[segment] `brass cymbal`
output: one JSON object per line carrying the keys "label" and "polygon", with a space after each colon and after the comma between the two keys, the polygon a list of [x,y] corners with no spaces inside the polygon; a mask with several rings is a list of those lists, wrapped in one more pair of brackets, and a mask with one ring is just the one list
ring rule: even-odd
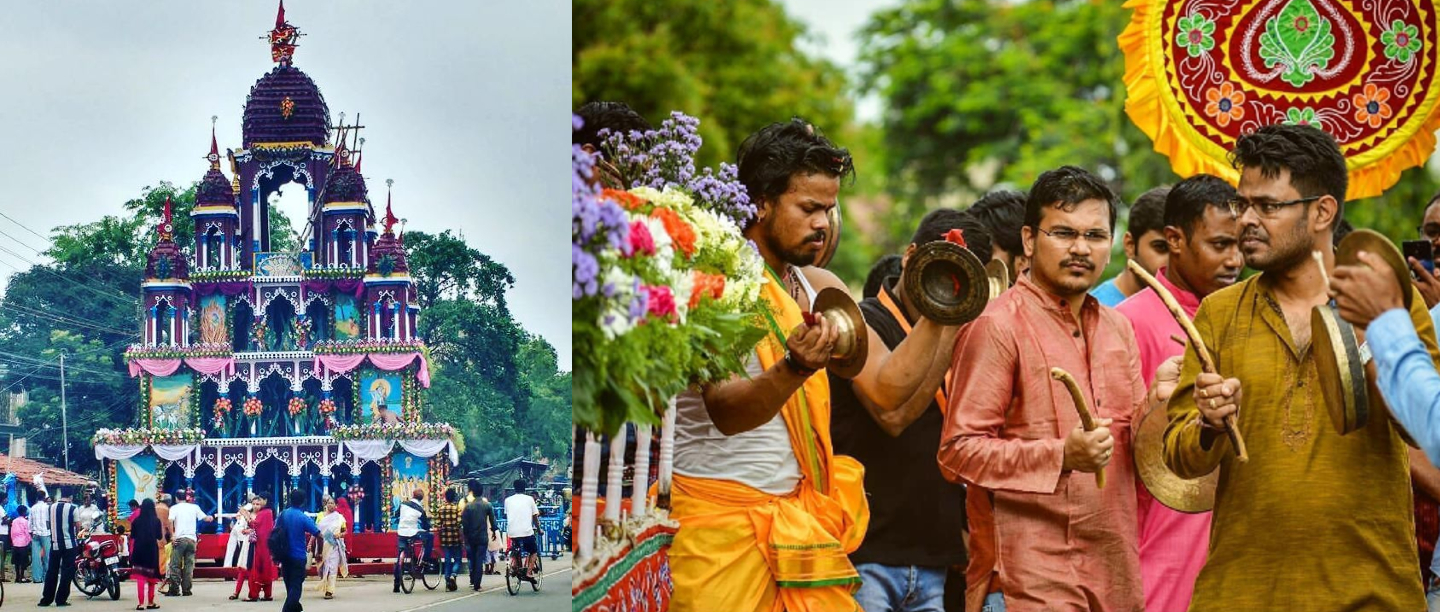
{"label": "brass cymbal", "polygon": [[1162,406],[1145,413],[1135,430],[1133,457],[1137,475],[1150,493],[1164,505],[1180,512],[1191,513],[1207,512],[1213,509],[1219,474],[1218,469],[1198,479],[1183,479],[1170,470],[1163,461],[1163,439],[1168,420],[1165,410]]}
{"label": "brass cymbal", "polygon": [[969,322],[979,316],[992,296],[991,278],[986,268],[973,253],[957,244],[942,239],[919,245],[909,258],[902,275],[901,286],[908,299],[923,316],[943,325],[957,325]]}
{"label": "brass cymbal", "polygon": [[1004,262],[998,259],[992,259],[985,267],[986,272],[990,279],[990,299],[993,300],[1010,287],[1009,271]]}
{"label": "brass cymbal", "polygon": [[1367,384],[1354,328],[1329,305],[1318,305],[1311,310],[1311,344],[1323,399],[1336,431],[1343,436],[1367,425],[1370,410]]}
{"label": "brass cymbal", "polygon": [[842,378],[851,379],[862,371],[868,357],[868,331],[863,315],[855,301],[841,289],[830,287],[821,290],[816,296],[812,309],[838,329],[839,337],[826,368]]}
{"label": "brass cymbal", "polygon": [[837,250],[841,235],[842,220],[839,203],[828,210],[827,215],[829,226],[821,249],[818,254],[814,265],[823,268],[827,267]]}
{"label": "brass cymbal", "polygon": [[1412,280],[1409,267],[1405,259],[1393,243],[1383,235],[1368,229],[1355,229],[1341,241],[1336,253],[1336,265],[1363,265],[1356,255],[1361,250],[1380,256],[1393,271],[1400,284],[1403,303],[1407,311],[1411,306],[1413,299]]}

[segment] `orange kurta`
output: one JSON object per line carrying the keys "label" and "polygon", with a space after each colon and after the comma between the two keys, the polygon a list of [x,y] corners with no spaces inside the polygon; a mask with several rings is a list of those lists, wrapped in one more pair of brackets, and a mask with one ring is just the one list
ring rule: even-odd
{"label": "orange kurta", "polygon": [[[682,524],[668,553],[675,590],[671,609],[677,612],[728,611],[850,612],[859,609],[852,595],[860,577],[846,555],[858,548],[869,522],[868,506],[863,493],[863,467],[851,457],[834,455],[831,442],[828,378],[823,370],[810,377],[781,410],[803,477],[795,491],[783,496],[770,495],[739,482],[675,475],[671,516]],[[798,305],[782,288],[782,283],[773,274],[761,290],[771,308],[767,321],[772,334],[755,348],[762,368],[767,369],[784,357],[784,335],[804,321]]]}
{"label": "orange kurta", "polygon": [[[963,329],[953,360],[950,403],[938,457],[943,474],[952,481],[971,483],[966,505],[971,523],[971,551],[967,577],[967,610],[978,612],[988,592],[1001,591],[1011,612],[1060,609],[1133,612],[1144,609],[1136,537],[1136,500],[1131,448],[1131,421],[1146,397],[1131,325],[1121,315],[1086,295],[1079,326],[1065,302],[1021,276],[1016,285],[991,303],[982,316]],[[1107,467],[1107,488],[1098,490],[1094,474],[1063,472],[1064,438],[1080,421],[1067,389],[1048,374],[1053,366],[1072,374],[1097,418],[1110,418],[1117,447]]]}

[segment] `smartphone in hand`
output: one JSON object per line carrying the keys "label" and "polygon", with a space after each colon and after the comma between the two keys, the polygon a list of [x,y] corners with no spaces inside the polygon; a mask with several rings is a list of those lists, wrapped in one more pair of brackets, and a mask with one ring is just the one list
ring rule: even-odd
{"label": "smartphone in hand", "polygon": [[1427,240],[1413,240],[1402,242],[1401,246],[1402,254],[1407,260],[1412,257],[1418,261],[1424,268],[1427,272],[1434,273],[1434,250],[1431,242]]}

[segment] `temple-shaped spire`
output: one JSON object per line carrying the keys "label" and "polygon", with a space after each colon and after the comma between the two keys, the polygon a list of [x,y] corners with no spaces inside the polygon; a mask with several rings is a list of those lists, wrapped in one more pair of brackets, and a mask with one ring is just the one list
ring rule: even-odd
{"label": "temple-shaped spire", "polygon": [[393,215],[391,201],[391,188],[393,184],[393,179],[387,179],[387,197],[386,212],[383,220],[384,226],[384,235],[389,236],[393,236],[393,226],[400,220]]}
{"label": "temple-shaped spire", "polygon": [[220,158],[218,151],[218,147],[215,130],[215,126],[218,116],[212,115],[212,140],[210,150],[206,158],[210,163],[210,169],[218,171],[220,168],[219,162]]}
{"label": "temple-shaped spire", "polygon": [[297,45],[298,37],[303,35],[292,25],[285,20],[285,14],[283,0],[280,0],[275,26],[273,30],[269,32],[268,38],[272,48],[272,60],[284,66],[292,65],[294,51]]}
{"label": "temple-shaped spire", "polygon": [[161,223],[158,228],[158,231],[161,241],[173,241],[173,224],[171,196],[167,195],[164,205],[163,216]]}

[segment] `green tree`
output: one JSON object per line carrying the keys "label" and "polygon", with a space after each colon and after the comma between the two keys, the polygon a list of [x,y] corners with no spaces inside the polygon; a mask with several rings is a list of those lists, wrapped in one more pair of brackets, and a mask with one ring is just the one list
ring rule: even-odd
{"label": "green tree", "polygon": [[888,108],[882,122],[886,149],[885,168],[896,204],[889,212],[888,251],[896,247],[927,209],[942,205],[965,207],[982,192],[1006,184],[1026,190],[1040,172],[1068,163],[1086,167],[1109,181],[1127,202],[1151,187],[1176,180],[1165,157],[1153,153],[1150,141],[1124,115],[1123,56],[1115,40],[1131,16],[1121,3],[1074,0],[1041,0],[1019,3],[996,0],[908,0],[897,7],[876,12],[862,31],[862,90],[880,94]]}
{"label": "green tree", "polygon": [[625,101],[656,125],[674,109],[698,117],[704,143],[697,162],[706,166],[734,160],[736,149],[747,135],[770,123],[798,115],[833,133],[842,130],[852,117],[844,73],[830,62],[809,56],[795,45],[805,34],[804,26],[789,17],[781,6],[772,0],[698,1],[655,3],[639,0],[579,0],[572,4],[572,101],[576,107],[591,100]]}
{"label": "green tree", "polygon": [[463,240],[447,230],[437,235],[418,231],[407,232],[404,237],[408,263],[415,279],[419,303],[423,309],[444,299],[472,299],[495,305],[508,316],[504,293],[514,285],[514,278],[503,264],[494,261],[487,255],[467,245]]}

